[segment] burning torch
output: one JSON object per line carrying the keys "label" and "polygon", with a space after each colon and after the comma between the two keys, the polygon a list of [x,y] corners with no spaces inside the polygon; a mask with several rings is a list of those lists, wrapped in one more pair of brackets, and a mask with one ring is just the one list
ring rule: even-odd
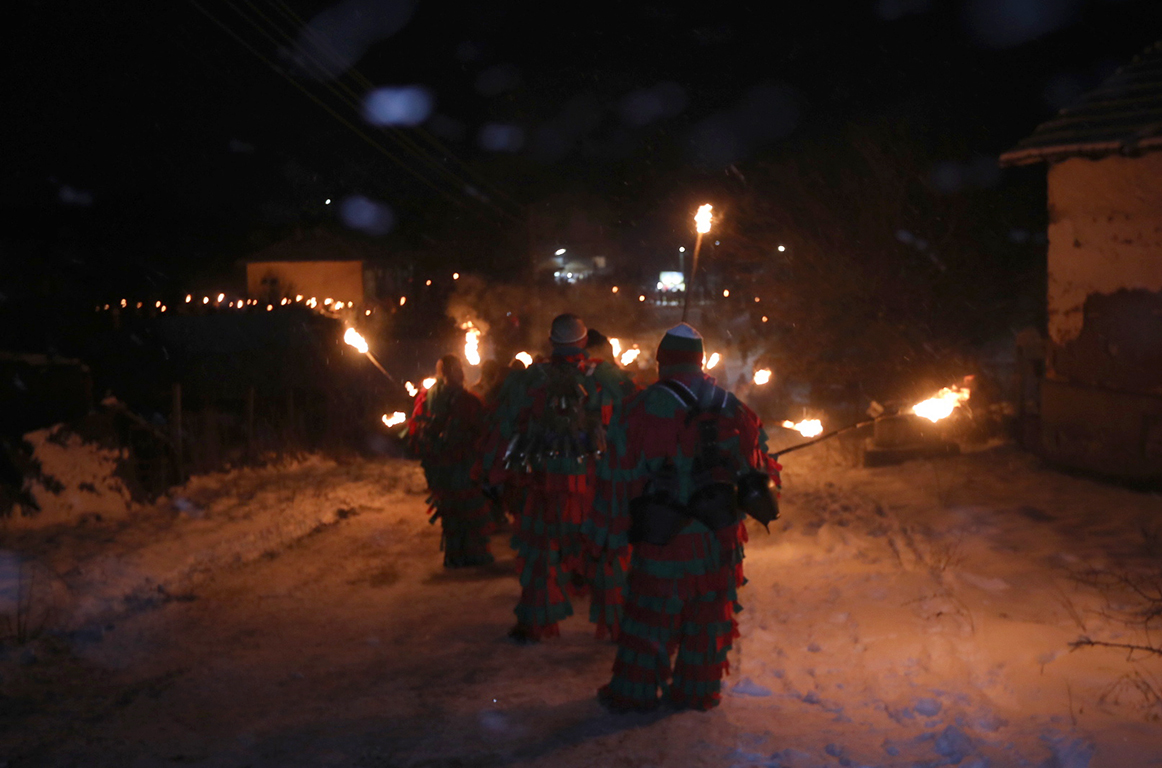
{"label": "burning torch", "polygon": [[353,347],[366,356],[381,373],[390,380],[395,382],[395,379],[384,368],[370,351],[369,346],[364,337],[353,328],[348,327],[344,335],[344,341],[349,345]]}
{"label": "burning torch", "polygon": [[692,259],[690,278],[686,285],[682,317],[683,323],[687,319],[689,300],[692,291],[698,263],[698,258],[703,235],[710,230],[712,218],[712,207],[709,203],[700,206],[694,218],[697,232],[695,248]]}

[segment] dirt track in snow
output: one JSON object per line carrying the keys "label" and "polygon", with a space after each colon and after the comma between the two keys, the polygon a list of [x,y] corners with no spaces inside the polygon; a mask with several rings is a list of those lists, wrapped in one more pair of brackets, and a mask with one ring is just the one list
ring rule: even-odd
{"label": "dirt track in snow", "polygon": [[1159,706],[1137,682],[1162,681],[1160,665],[1097,649],[1069,654],[1067,643],[1081,634],[1128,637],[1126,628],[1101,617],[1109,596],[1070,580],[1081,569],[1148,559],[1162,500],[1054,473],[1004,447],[955,459],[871,470],[841,468],[824,452],[798,457],[785,473],[784,528],[771,535],[752,529],[739,645],[724,705],[714,712],[615,717],[598,708],[593,692],[607,677],[615,648],[592,638],[582,602],[557,641],[523,649],[504,640],[518,591],[503,536],[492,542],[500,562],[485,570],[445,572],[440,566],[437,529],[426,524],[422,493],[397,494],[402,464],[366,462],[319,476],[334,487],[384,478],[386,505],[368,499],[296,543],[253,561],[216,568],[182,590],[116,618],[101,632],[77,633],[7,650],[0,668],[0,766],[501,766],[590,766],[1038,765],[1081,766],[1162,764]]}

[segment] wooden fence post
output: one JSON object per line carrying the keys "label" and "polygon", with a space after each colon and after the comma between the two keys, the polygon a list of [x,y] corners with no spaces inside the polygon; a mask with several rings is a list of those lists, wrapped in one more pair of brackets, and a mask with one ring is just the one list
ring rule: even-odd
{"label": "wooden fence post", "polygon": [[246,403],[246,424],[247,446],[247,455],[249,461],[254,461],[255,457],[255,388],[253,385],[248,388]]}
{"label": "wooden fence post", "polygon": [[173,382],[171,396],[172,405],[171,426],[171,437],[173,445],[178,484],[185,481],[183,448],[182,403],[182,392],[180,382]]}

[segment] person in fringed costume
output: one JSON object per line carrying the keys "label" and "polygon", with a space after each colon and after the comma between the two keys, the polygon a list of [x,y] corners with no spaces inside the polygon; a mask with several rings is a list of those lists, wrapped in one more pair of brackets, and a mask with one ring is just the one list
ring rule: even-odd
{"label": "person in fringed costume", "polygon": [[633,542],[625,605],[611,681],[598,691],[600,703],[615,712],[652,709],[663,701],[675,707],[706,710],[718,705],[722,678],[729,670],[727,655],[737,634],[738,591],[743,582],[743,546],[747,538],[742,509],[753,512],[752,498],[763,497],[766,512],[754,515],[765,524],[777,515],[778,464],[767,454],[766,435],[756,414],[702,372],[703,342],[697,331],[684,322],[666,332],[657,350],[659,381],[625,403],[622,417],[612,424],[607,437],[608,450],[599,466],[600,485],[590,535],[607,549],[622,552]]}
{"label": "person in fringed costume", "polygon": [[482,454],[482,476],[487,485],[523,488],[526,497],[514,524],[513,546],[516,550],[521,593],[515,612],[517,621],[508,636],[520,644],[559,636],[559,622],[574,613],[570,598],[586,592],[587,551],[581,539],[581,525],[592,509],[596,457],[604,448],[604,415],[612,414],[611,393],[605,392],[587,368],[584,348],[588,332],[582,320],[569,313],[554,318],[549,335],[553,350],[550,358],[510,375],[501,391],[494,424]]}
{"label": "person in fringed costume", "polygon": [[493,562],[488,540],[493,521],[479,482],[471,478],[483,429],[483,407],[478,397],[464,387],[464,374],[458,356],[448,355],[438,360],[435,385],[417,394],[408,432],[410,449],[421,461],[429,489],[429,510],[432,514],[431,521],[441,520],[443,535],[444,566],[450,568],[483,565]]}
{"label": "person in fringed costume", "polygon": [[[630,555],[628,548],[608,548],[597,543],[591,514],[583,525],[582,537],[587,546],[586,577],[590,587],[590,619],[596,626],[598,639],[610,638],[616,641],[622,613]],[[604,425],[620,421],[622,405],[640,390],[631,375],[618,365],[609,338],[597,330],[589,327],[586,341],[587,369],[604,392],[608,393],[602,415]]]}

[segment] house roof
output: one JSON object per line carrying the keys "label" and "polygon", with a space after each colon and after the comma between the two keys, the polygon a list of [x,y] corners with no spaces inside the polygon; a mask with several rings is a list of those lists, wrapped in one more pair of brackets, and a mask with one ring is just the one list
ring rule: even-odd
{"label": "house roof", "polygon": [[1031,135],[1000,156],[1001,165],[1014,166],[1078,156],[1100,157],[1111,154],[1131,154],[1152,149],[1162,149],[1162,40],[1149,47],[1116,72],[1099,87],[1083,95],[1077,102],[1062,110],[1053,118],[1037,127]]}

